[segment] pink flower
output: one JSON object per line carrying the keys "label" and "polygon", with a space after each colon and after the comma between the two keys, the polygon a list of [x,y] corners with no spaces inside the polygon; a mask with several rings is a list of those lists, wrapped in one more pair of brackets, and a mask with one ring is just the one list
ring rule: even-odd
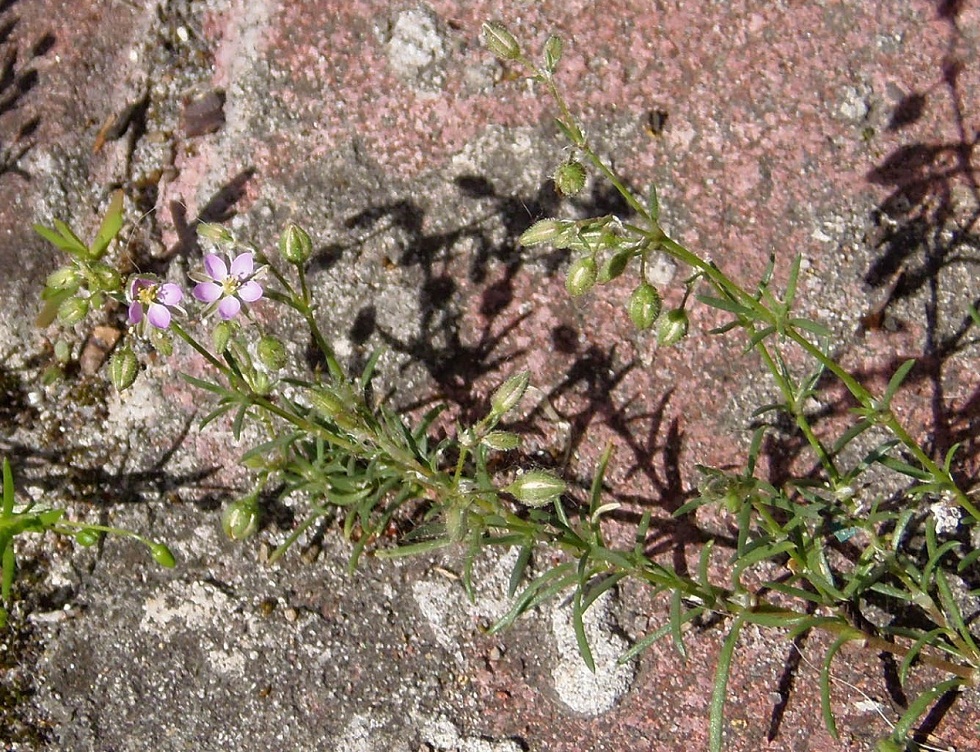
{"label": "pink flower", "polygon": [[253,303],[262,297],[263,290],[260,284],[254,279],[263,269],[255,270],[252,253],[242,253],[231,261],[230,268],[224,258],[216,254],[207,254],[204,259],[205,274],[196,273],[191,275],[198,283],[193,290],[194,298],[208,304],[206,312],[216,308],[222,319],[227,320],[236,316],[240,311],[243,303]]}
{"label": "pink flower", "polygon": [[130,282],[129,291],[130,304],[128,310],[128,322],[133,325],[141,325],[145,317],[149,324],[159,329],[167,329],[170,325],[172,317],[172,309],[179,309],[179,305],[183,298],[183,291],[179,286],[173,283],[162,283],[148,278],[136,277]]}

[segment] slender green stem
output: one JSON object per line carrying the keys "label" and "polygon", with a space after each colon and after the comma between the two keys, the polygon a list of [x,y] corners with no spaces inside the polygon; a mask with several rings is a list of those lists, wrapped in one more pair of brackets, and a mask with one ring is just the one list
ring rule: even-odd
{"label": "slender green stem", "polygon": [[206,360],[211,365],[221,373],[229,378],[234,375],[227,364],[221,361],[202,345],[179,324],[173,321],[170,328],[179,337],[188,344]]}

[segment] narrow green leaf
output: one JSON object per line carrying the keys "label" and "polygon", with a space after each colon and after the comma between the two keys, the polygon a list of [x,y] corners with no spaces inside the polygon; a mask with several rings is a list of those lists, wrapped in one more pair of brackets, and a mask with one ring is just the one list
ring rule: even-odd
{"label": "narrow green leaf", "polygon": [[947,473],[950,473],[953,459],[956,453],[961,447],[961,442],[957,442],[948,450],[945,456],[943,465],[944,469]]}
{"label": "narrow green leaf", "polygon": [[659,221],[660,209],[658,194],[655,184],[651,184],[648,196],[647,206],[650,218],[655,223]]}
{"label": "narrow green leaf", "polygon": [[55,218],[53,221],[55,228],[66,243],[78,252],[81,256],[86,257],[90,254],[87,246],[71,229],[66,223]]}
{"label": "narrow green leaf", "polygon": [[785,314],[791,309],[795,299],[802,258],[801,254],[797,254],[794,258],[791,265],[788,277],[786,290],[782,307]]}
{"label": "narrow green leaf", "polygon": [[741,628],[744,622],[743,616],[739,615],[735,619],[729,632],[724,641],[719,658],[714,681],[710,705],[709,736],[709,746],[710,752],[723,752],[723,716],[731,665],[735,649]]}
{"label": "narrow green leaf", "polygon": [[513,597],[523,577],[531,558],[532,552],[532,541],[528,540],[521,548],[509,579],[508,588],[507,592],[509,597]]}
{"label": "narrow green leaf", "polygon": [[837,638],[827,651],[822,662],[819,680],[821,705],[824,724],[827,730],[835,740],[839,740],[839,735],[832,709],[831,702],[831,665],[835,656],[846,643],[852,641],[853,636],[848,633]]}
{"label": "narrow green leaf", "polygon": [[61,250],[72,255],[84,258],[88,253],[87,247],[77,238],[73,241],[46,227],[36,223],[33,228],[40,236]]}
{"label": "narrow green leaf", "polygon": [[11,466],[9,461],[6,457],[3,462],[3,492],[2,513],[4,517],[12,516],[14,504],[14,486]]}
{"label": "narrow green leaf", "polygon": [[634,554],[640,556],[644,554],[646,544],[646,540],[652,516],[651,511],[649,509],[645,510],[637,527],[634,539]]}
{"label": "narrow green leaf", "polygon": [[241,404],[233,420],[232,429],[233,435],[236,441],[240,440],[241,433],[246,415],[250,404],[247,402]]}
{"label": "narrow green leaf", "polygon": [[123,223],[123,199],[124,195],[122,190],[118,190],[114,193],[95,239],[89,249],[92,257],[97,259],[103,255],[111,242],[116,236],[122,227]]}
{"label": "narrow green leaf", "polygon": [[951,540],[938,547],[934,552],[930,552],[930,558],[923,568],[919,585],[922,590],[927,592],[931,590],[934,571],[938,576],[942,572],[938,570],[942,557],[949,552],[959,547],[959,541]]}
{"label": "narrow green leaf", "polygon": [[925,714],[935,700],[950,691],[958,690],[964,679],[957,677],[940,683],[921,694],[912,701],[907,709],[893,729],[892,738],[901,743],[905,743],[913,726],[923,714]]}
{"label": "narrow green leaf", "polygon": [[781,541],[768,543],[764,541],[758,541],[751,546],[747,547],[734,564],[731,575],[733,584],[736,588],[740,586],[740,578],[746,569],[762,561],[772,559],[795,549],[796,545],[792,540]]}
{"label": "narrow green leaf", "polygon": [[608,464],[612,456],[614,449],[613,443],[608,442],[599,460],[598,464],[594,473],[590,491],[590,508],[589,517],[593,516],[601,503],[602,491],[602,487]]}
{"label": "narrow green leaf", "polygon": [[[649,647],[655,642],[670,634],[671,626],[669,623],[642,638],[621,656],[616,663],[623,664],[631,660]],[[686,623],[695,619],[705,613],[707,609],[699,606],[691,609],[684,613],[682,617],[682,622]],[[666,588],[657,588],[652,595],[656,595]]]}
{"label": "narrow green leaf", "polygon": [[754,349],[758,344],[773,334],[777,331],[775,326],[766,326],[753,334],[746,345],[743,349],[743,354],[747,353]]}
{"label": "narrow green leaf", "polygon": [[736,320],[714,328],[708,330],[708,333],[712,335],[717,335],[726,333],[736,328],[740,323]]}
{"label": "narrow green leaf", "polygon": [[975,656],[980,652],[967,624],[964,620],[959,606],[950,587],[945,573],[938,568],[935,573],[935,580],[942,609],[961,639]]}
{"label": "narrow green leaf", "polygon": [[754,475],[757,462],[761,452],[762,443],[768,428],[767,426],[760,426],[754,431],[749,450],[745,475],[750,477]]}
{"label": "narrow green leaf", "polygon": [[584,620],[585,609],[583,608],[581,596],[582,589],[578,588],[573,598],[572,609],[572,619],[575,636],[579,653],[583,661],[592,673],[594,674],[596,670],[593,656],[585,629]]}
{"label": "narrow green leaf", "polygon": [[706,305],[730,312],[743,317],[750,315],[752,310],[734,301],[729,300],[706,295],[699,295],[699,300]]}
{"label": "narrow green leaf", "polygon": [[932,476],[925,471],[896,458],[888,456],[879,459],[880,464],[899,473],[913,478],[919,480],[929,480]]}
{"label": "narrow green leaf", "polygon": [[5,606],[9,606],[11,598],[12,585],[16,567],[13,537],[9,537],[4,543],[2,555],[0,558],[0,566],[2,566],[2,580],[0,580],[0,600]]}
{"label": "narrow green leaf", "polygon": [[916,363],[915,359],[908,359],[895,372],[889,382],[885,392],[881,399],[881,405],[886,410],[890,404],[892,399],[897,391]]}
{"label": "narrow green leaf", "polygon": [[808,332],[820,338],[830,338],[832,334],[831,330],[819,323],[805,318],[791,318],[788,323],[797,328]]}
{"label": "narrow green leaf", "polygon": [[709,574],[710,558],[714,547],[715,539],[711,538],[707,542],[702,548],[700,553],[697,573],[698,581],[705,589],[710,588]]}
{"label": "narrow green leaf", "polygon": [[674,590],[671,599],[669,615],[669,624],[671,633],[672,641],[676,650],[682,659],[686,660],[688,655],[683,638],[682,627],[682,611],[683,607],[682,598],[682,594],[680,590]]}
{"label": "narrow green leaf", "polygon": [[186,381],[192,385],[201,389],[223,396],[229,396],[234,397],[238,395],[226,387],[182,373],[179,375]]}
{"label": "narrow green leaf", "polygon": [[765,583],[765,587],[778,592],[797,598],[820,605],[826,604],[826,600],[821,594],[800,588],[797,588],[778,581],[770,581]]}
{"label": "narrow green leaf", "polygon": [[574,584],[578,581],[578,575],[574,571],[576,565],[572,562],[567,562],[551,569],[541,575],[534,580],[522,591],[506,614],[502,617],[488,630],[490,634],[497,633],[511,624],[522,613]]}
{"label": "narrow green leaf", "polygon": [[590,554],[593,558],[601,560],[628,573],[636,570],[636,565],[623,553],[606,548],[602,546],[593,546],[590,551]]}
{"label": "narrow green leaf", "polygon": [[568,141],[574,145],[579,146],[584,143],[584,137],[577,124],[573,121],[567,124],[559,118],[555,118],[555,122],[559,129]]}
{"label": "narrow green leaf", "polygon": [[628,577],[629,573],[625,572],[619,572],[592,579],[593,581],[583,593],[583,606],[586,610],[600,597],[617,586],[619,582]]}
{"label": "narrow green leaf", "polygon": [[358,380],[358,388],[363,393],[367,388],[373,378],[377,365],[383,353],[382,348],[376,348],[371,354]]}
{"label": "narrow green leaf", "polygon": [[971,551],[962,558],[957,567],[957,572],[961,573],[976,563],[980,558],[980,547]]}
{"label": "narrow green leaf", "polygon": [[431,552],[452,545],[453,541],[448,538],[438,538],[410,544],[402,545],[391,548],[377,550],[374,554],[380,558],[402,558]]}
{"label": "narrow green leaf", "polygon": [[937,628],[930,631],[923,633],[914,643],[903,658],[900,665],[898,674],[901,685],[904,686],[908,680],[908,676],[912,666],[924,646],[933,644],[944,635],[945,631],[943,628]]}

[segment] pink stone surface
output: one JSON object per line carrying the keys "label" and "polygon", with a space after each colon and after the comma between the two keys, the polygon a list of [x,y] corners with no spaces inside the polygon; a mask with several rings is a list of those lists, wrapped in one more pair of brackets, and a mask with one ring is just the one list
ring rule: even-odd
{"label": "pink stone surface", "polygon": [[[734,466],[745,456],[748,414],[773,396],[762,368],[735,339],[705,334],[725,318],[698,306],[689,339],[670,352],[632,331],[623,309],[627,283],[570,301],[561,275],[534,255],[493,254],[478,276],[464,246],[434,241],[477,225],[483,209],[442,188],[477,164],[489,167],[481,177],[525,200],[565,153],[548,99],[481,50],[480,26],[487,19],[503,20],[535,51],[552,32],[568,42],[559,79],[588,132],[637,192],[656,180],[667,230],[751,287],[774,252],[781,281],[795,253],[805,259],[799,306],[839,335],[841,360],[878,390],[905,358],[922,359],[896,409],[938,456],[962,441],[962,477],[976,478],[980,408],[976,343],[955,333],[976,298],[980,190],[975,146],[980,128],[980,4],[968,0],[823,2],[433,1],[427,5],[307,0],[191,4],[81,3],[23,0],[5,6],[23,62],[33,41],[50,33],[56,44],[32,60],[39,83],[0,118],[2,146],[34,112],[40,118],[22,167],[32,178],[0,173],[0,258],[23,269],[23,284],[9,279],[10,300],[32,301],[29,289],[54,265],[23,227],[71,212],[91,227],[110,183],[122,184],[131,198],[154,171],[156,234],[146,231],[154,258],[179,242],[172,202],[195,218],[228,180],[249,173],[233,212],[246,218],[242,231],[267,244],[288,218],[303,221],[320,244],[341,247],[353,270],[323,283],[337,294],[327,315],[340,337],[365,296],[425,304],[413,286],[450,279],[458,342],[472,350],[447,354],[460,370],[426,371],[410,385],[417,405],[448,394],[460,414],[476,409],[502,378],[524,367],[572,432],[546,419],[533,440],[544,456],[568,457],[567,476],[584,484],[607,441],[617,448],[609,479],[623,499],[655,509],[664,530],[653,537],[667,558],[694,568],[701,543],[697,529],[668,519],[697,486],[696,464]],[[574,715],[555,698],[529,636],[517,628],[516,643],[498,662],[484,659],[494,640],[474,637],[463,646],[470,694],[445,700],[480,707],[459,720],[471,736],[521,739],[531,751],[705,749],[711,680],[723,633],[717,628],[691,635],[686,664],[664,642],[645,654],[635,684],[615,708],[592,719]],[[817,686],[824,637],[809,637],[775,739],[768,739],[781,677],[794,651],[780,635],[749,629],[733,670],[726,716],[726,750],[868,750],[900,713],[888,695],[882,662],[853,650],[835,661],[839,742],[823,731]],[[980,709],[975,688],[953,703],[929,741],[937,748],[980,749]],[[180,133],[179,104],[214,87],[227,91],[224,126],[213,134],[188,139]],[[147,130],[135,147],[126,135],[93,152],[100,128],[143,91],[151,91]],[[385,245],[383,223],[363,229],[352,218],[398,202],[413,202],[422,225]],[[392,57],[406,12],[432,25],[428,62],[417,69]],[[192,455],[233,467],[237,450],[205,434],[186,438]],[[859,320],[878,302],[898,269],[903,271],[882,326],[860,333]],[[527,202],[497,223],[491,234],[502,246],[533,221]],[[200,399],[179,384],[163,383],[159,390],[175,414],[192,415]],[[923,242],[907,251],[887,239],[896,227],[923,227]],[[847,395],[830,388],[828,430],[846,416]],[[427,242],[439,249],[427,263],[404,261]],[[686,270],[679,270],[663,297],[676,305]],[[650,629],[663,622],[666,605],[649,603]],[[521,164],[523,142],[548,150]],[[661,133],[650,129],[651,112],[667,113]],[[170,435],[148,437],[147,446],[167,448]],[[202,363],[184,357],[182,367],[197,375]],[[719,514],[703,526],[734,524]],[[237,473],[227,468],[221,481],[233,486]]]}

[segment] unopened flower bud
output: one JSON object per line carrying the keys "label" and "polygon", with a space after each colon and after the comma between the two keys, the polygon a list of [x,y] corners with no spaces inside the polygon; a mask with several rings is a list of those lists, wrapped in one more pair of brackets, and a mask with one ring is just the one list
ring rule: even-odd
{"label": "unopened flower bud", "polygon": [[669,310],[660,320],[658,327],[657,341],[659,346],[668,347],[674,345],[686,336],[688,329],[688,315],[684,308]]}
{"label": "unopened flower bud", "polygon": [[80,280],[78,272],[73,267],[62,267],[49,274],[46,280],[46,286],[51,289],[64,290],[69,289],[74,290],[79,286]]}
{"label": "unopened flower bud", "polygon": [[541,507],[555,500],[566,490],[567,486],[564,481],[549,473],[544,471],[533,470],[525,473],[502,490],[512,495],[525,505],[533,507]]}
{"label": "unopened flower bud", "polygon": [[285,365],[287,361],[287,354],[286,349],[282,342],[273,336],[267,335],[261,338],[258,345],[257,352],[260,362],[270,370],[275,371],[282,369]]}
{"label": "unopened flower bud", "polygon": [[586,170],[580,162],[574,160],[570,160],[561,164],[557,169],[553,178],[557,191],[564,196],[572,196],[580,192],[584,186],[586,178]]}
{"label": "unopened flower bud", "polygon": [[530,376],[529,371],[524,371],[507,379],[491,396],[491,403],[492,413],[498,417],[504,415],[519,404],[528,386]]}
{"label": "unopened flower bud", "polygon": [[299,266],[307,262],[312,255],[313,247],[311,238],[304,230],[294,223],[290,223],[283,232],[279,241],[279,252],[287,262]]}
{"label": "unopened flower bud", "polygon": [[660,296],[656,289],[648,283],[644,282],[634,289],[629,301],[628,310],[630,318],[638,330],[645,330],[650,328],[661,312],[662,304]]}
{"label": "unopened flower bud", "polygon": [[221,524],[225,533],[231,540],[238,541],[246,539],[254,534],[258,528],[260,513],[257,497],[253,494],[228,505],[222,515]]}
{"label": "unopened flower bud", "polygon": [[515,60],[521,56],[521,50],[519,44],[512,34],[501,24],[497,22],[485,22],[483,26],[483,34],[485,43],[489,50],[498,57],[504,60]]}
{"label": "unopened flower bud", "polygon": [[593,288],[597,279],[597,267],[594,257],[586,256],[575,261],[570,268],[565,281],[567,291],[574,297],[581,296]]}
{"label": "unopened flower bud", "polygon": [[137,357],[131,348],[127,345],[116,351],[110,359],[109,367],[110,377],[115,388],[120,392],[130,387],[134,383],[139,369],[139,365]]}
{"label": "unopened flower bud", "polygon": [[71,297],[64,301],[58,308],[57,315],[59,320],[63,325],[70,326],[84,319],[89,310],[89,304],[87,300],[75,297]]}

